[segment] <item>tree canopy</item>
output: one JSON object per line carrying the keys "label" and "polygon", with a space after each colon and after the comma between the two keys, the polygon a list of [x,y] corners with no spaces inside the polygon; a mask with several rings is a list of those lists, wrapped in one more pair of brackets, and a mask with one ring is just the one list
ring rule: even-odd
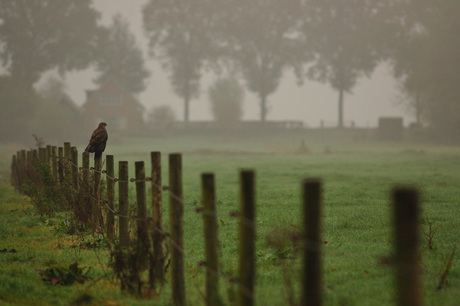
{"label": "tree canopy", "polygon": [[402,2],[398,1],[393,19],[395,26],[399,31],[395,32],[393,39],[399,46],[391,45],[391,54],[395,69],[396,76],[400,78],[406,91],[414,100],[418,100],[422,118],[429,125],[437,131],[436,135],[455,136],[458,141],[460,137],[460,92],[457,87],[460,82],[460,71],[457,66],[460,61],[460,43],[458,36],[460,29],[460,19],[457,14],[460,10],[460,2],[455,0],[436,1],[432,0],[417,1],[412,0]]}
{"label": "tree canopy", "polygon": [[3,61],[3,66],[7,67],[12,77],[31,87],[45,71],[57,68],[61,72],[86,68],[93,59],[99,35],[99,29],[97,22],[100,14],[92,8],[90,0],[31,0],[27,1],[0,1],[0,38],[1,44],[0,57]]}
{"label": "tree canopy", "polygon": [[260,102],[260,121],[265,121],[269,110],[267,97],[278,88],[284,68],[295,62],[299,51],[296,36],[296,27],[299,16],[300,6],[298,1],[257,0],[253,1],[234,0],[228,1],[225,10],[227,14],[223,22],[221,39],[229,49],[227,56],[234,62],[244,78],[248,89],[258,95]]}
{"label": "tree canopy", "polygon": [[211,13],[215,1],[209,0],[191,0],[187,1],[177,0],[151,0],[143,7],[143,14],[144,28],[149,38],[149,44],[151,55],[157,57],[162,63],[164,69],[168,71],[174,91],[179,96],[184,99],[184,122],[189,121],[190,101],[199,96],[201,73],[206,59],[212,48],[210,30],[212,25],[212,21],[216,16]]}
{"label": "tree canopy", "polygon": [[328,83],[334,89],[338,91],[339,95],[338,126],[343,127],[344,116],[343,109],[344,93],[350,93],[360,76],[370,76],[382,55],[376,51],[378,40],[376,36],[378,23],[375,17],[379,9],[372,1],[360,0],[310,0],[305,3],[302,24],[302,32],[305,45],[313,49],[316,59],[309,68],[308,75],[311,79]]}
{"label": "tree canopy", "polygon": [[128,23],[119,14],[114,17],[111,25],[104,33],[99,45],[99,50],[97,58],[97,69],[100,73],[94,83],[101,85],[110,78],[114,78],[127,89],[130,93],[138,93],[144,91],[146,86],[145,80],[150,76],[150,72],[144,66],[145,63],[142,52],[136,41],[135,36],[130,32]]}

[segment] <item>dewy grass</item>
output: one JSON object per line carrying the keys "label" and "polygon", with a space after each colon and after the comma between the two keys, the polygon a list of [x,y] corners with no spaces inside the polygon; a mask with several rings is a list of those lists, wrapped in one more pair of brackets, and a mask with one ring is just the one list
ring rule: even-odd
{"label": "dewy grass", "polygon": [[[394,185],[409,184],[417,186],[421,192],[423,216],[427,216],[437,227],[433,250],[429,250],[423,236],[422,227],[419,246],[423,273],[423,299],[427,305],[455,305],[460,298],[460,269],[457,258],[453,259],[442,290],[436,290],[443,268],[453,249],[460,241],[459,214],[460,149],[401,144],[391,145],[346,142],[330,144],[317,140],[305,142],[310,154],[296,154],[295,150],[300,143],[300,137],[280,138],[250,139],[243,143],[230,140],[223,141],[211,137],[146,140],[142,138],[130,139],[119,145],[108,145],[106,154],[114,154],[116,177],[118,172],[118,160],[129,160],[130,177],[134,177],[134,161],[144,160],[146,164],[146,175],[150,176],[150,151],[162,151],[163,184],[168,185],[167,152],[183,152],[185,269],[187,298],[189,305],[205,305],[203,299],[205,270],[197,264],[204,259],[204,248],[202,216],[195,209],[200,206],[201,188],[200,176],[202,172],[214,172],[216,176],[217,215],[221,258],[220,296],[229,305],[237,289],[231,280],[237,270],[238,238],[238,220],[232,216],[239,203],[238,170],[244,168],[256,169],[256,210],[257,252],[256,303],[260,305],[287,305],[299,296],[299,286],[301,261],[289,250],[279,254],[265,238],[276,230],[290,231],[301,223],[300,181],[307,177],[319,177],[324,181],[322,231],[324,301],[326,305],[388,305],[394,302],[391,229],[392,224],[389,193]],[[170,301],[170,281],[168,273],[165,286],[149,299],[138,299],[120,291],[107,266],[110,254],[106,248],[80,248],[93,238],[67,234],[55,229],[62,221],[59,215],[49,221],[39,217],[25,199],[4,182],[0,187],[0,249],[16,249],[18,253],[0,253],[0,303],[31,304],[70,304],[77,301],[88,301],[98,304],[146,304],[168,305]],[[44,270],[54,265],[68,266],[76,261],[84,267],[92,267],[89,275],[94,280],[67,287],[55,287],[43,283],[35,269]],[[164,228],[168,230],[168,191],[163,192]],[[284,262],[289,264],[291,284],[286,283]],[[135,204],[134,184],[130,184],[130,203]],[[147,203],[150,203],[150,191],[147,187]]]}

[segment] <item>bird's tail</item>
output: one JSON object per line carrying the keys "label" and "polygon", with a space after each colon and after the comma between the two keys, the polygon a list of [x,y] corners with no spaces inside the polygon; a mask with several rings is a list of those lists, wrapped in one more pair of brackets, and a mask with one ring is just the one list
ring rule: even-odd
{"label": "bird's tail", "polygon": [[102,152],[95,152],[95,154],[94,158],[96,159],[100,159],[102,156]]}

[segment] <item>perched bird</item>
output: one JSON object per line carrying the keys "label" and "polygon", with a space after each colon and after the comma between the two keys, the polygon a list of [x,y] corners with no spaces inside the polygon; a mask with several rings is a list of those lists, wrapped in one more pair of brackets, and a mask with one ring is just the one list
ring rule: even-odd
{"label": "perched bird", "polygon": [[102,153],[105,149],[108,136],[106,129],[107,124],[104,122],[100,122],[96,130],[93,131],[91,138],[88,145],[85,150],[85,152],[94,152],[95,154],[95,158],[100,158],[102,155]]}

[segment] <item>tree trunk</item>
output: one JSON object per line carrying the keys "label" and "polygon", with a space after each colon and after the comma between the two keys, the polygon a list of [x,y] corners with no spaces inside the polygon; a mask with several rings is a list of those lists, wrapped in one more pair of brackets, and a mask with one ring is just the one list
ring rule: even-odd
{"label": "tree trunk", "polygon": [[339,89],[339,96],[338,113],[338,126],[339,128],[343,128],[344,127],[343,120],[343,107],[344,95],[344,91],[343,89]]}
{"label": "tree trunk", "polygon": [[267,109],[267,102],[266,95],[265,93],[261,93],[260,96],[261,115],[261,122],[265,122],[266,121]]}
{"label": "tree trunk", "polygon": [[184,122],[189,122],[189,121],[190,97],[189,81],[186,81],[186,85],[184,97]]}
{"label": "tree trunk", "polygon": [[189,122],[189,119],[190,99],[187,95],[185,98],[184,96],[184,122]]}
{"label": "tree trunk", "polygon": [[415,102],[416,118],[416,122],[417,126],[420,126],[421,124],[421,102],[420,95],[417,93],[415,96]]}

